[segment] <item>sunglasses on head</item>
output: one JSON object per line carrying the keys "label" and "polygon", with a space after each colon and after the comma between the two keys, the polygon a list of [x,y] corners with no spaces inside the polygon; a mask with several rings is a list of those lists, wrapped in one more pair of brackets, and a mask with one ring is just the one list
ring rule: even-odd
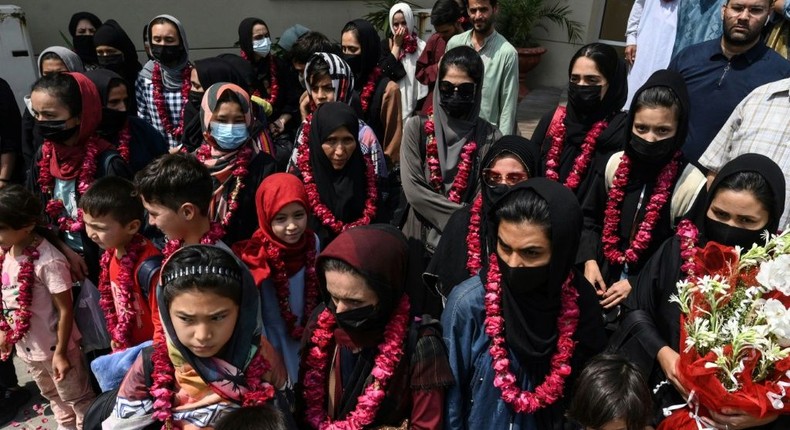
{"label": "sunglasses on head", "polygon": [[448,94],[452,93],[456,93],[459,97],[467,99],[473,99],[475,95],[476,89],[476,84],[469,82],[456,85],[448,81],[443,80],[439,82],[439,92]]}
{"label": "sunglasses on head", "polygon": [[492,187],[500,185],[504,185],[513,186],[528,179],[527,173],[523,172],[513,172],[503,175],[499,172],[495,171],[490,168],[485,168],[483,171],[483,179],[486,184],[487,185]]}

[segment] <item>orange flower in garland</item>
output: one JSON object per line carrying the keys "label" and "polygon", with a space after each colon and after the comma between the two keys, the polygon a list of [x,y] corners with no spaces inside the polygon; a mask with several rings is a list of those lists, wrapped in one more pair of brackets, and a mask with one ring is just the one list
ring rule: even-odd
{"label": "orange flower in garland", "polygon": [[[32,304],[33,298],[33,290],[36,276],[35,271],[35,263],[38,259],[40,255],[37,248],[42,239],[37,236],[30,245],[24,248],[23,254],[27,259],[20,264],[19,272],[17,276],[18,292],[16,299],[18,307],[13,313],[13,319],[10,314],[7,318],[3,309],[3,301],[0,294],[0,331],[4,331],[6,338],[6,343],[9,347],[13,347],[20,340],[25,337],[30,328],[30,319],[32,315],[29,309]],[[0,253],[0,271],[2,271],[5,259],[11,249],[3,249]],[[10,357],[10,353],[0,355],[0,360],[6,361]],[[9,324],[12,320],[14,323],[14,328]]]}

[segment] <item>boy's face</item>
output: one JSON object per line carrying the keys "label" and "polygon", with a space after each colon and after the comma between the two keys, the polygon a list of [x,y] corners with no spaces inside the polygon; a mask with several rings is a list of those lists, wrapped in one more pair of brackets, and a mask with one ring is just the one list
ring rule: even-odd
{"label": "boy's face", "polygon": [[113,218],[109,214],[96,217],[84,212],[83,219],[88,237],[98,245],[101,249],[114,249],[125,246],[139,229],[141,224],[139,220],[132,221],[125,225]]}
{"label": "boy's face", "polygon": [[188,220],[178,212],[160,204],[149,202],[143,197],[142,199],[143,205],[148,213],[148,220],[150,224],[156,227],[166,235],[168,239],[175,240],[182,240],[187,229]]}

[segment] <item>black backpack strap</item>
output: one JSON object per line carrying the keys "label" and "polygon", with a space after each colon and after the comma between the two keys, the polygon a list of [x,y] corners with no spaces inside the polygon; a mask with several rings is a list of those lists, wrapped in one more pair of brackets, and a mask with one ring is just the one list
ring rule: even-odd
{"label": "black backpack strap", "polygon": [[163,255],[156,255],[146,258],[139,266],[136,273],[136,279],[141,288],[141,291],[145,300],[148,301],[150,291],[149,291],[151,283],[155,276],[157,276],[161,267],[163,260]]}

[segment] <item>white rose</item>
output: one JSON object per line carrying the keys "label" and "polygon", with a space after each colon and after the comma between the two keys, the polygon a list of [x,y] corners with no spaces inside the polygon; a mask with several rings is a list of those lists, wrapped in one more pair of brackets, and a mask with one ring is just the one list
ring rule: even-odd
{"label": "white rose", "polygon": [[778,337],[778,342],[782,347],[786,347],[790,346],[790,311],[779,300],[773,299],[767,299],[764,305],[762,312],[766,319],[769,329],[769,331]]}
{"label": "white rose", "polygon": [[756,279],[759,283],[770,290],[777,290],[785,295],[790,296],[790,254],[784,254],[777,257],[773,260],[768,261],[761,264]]}

